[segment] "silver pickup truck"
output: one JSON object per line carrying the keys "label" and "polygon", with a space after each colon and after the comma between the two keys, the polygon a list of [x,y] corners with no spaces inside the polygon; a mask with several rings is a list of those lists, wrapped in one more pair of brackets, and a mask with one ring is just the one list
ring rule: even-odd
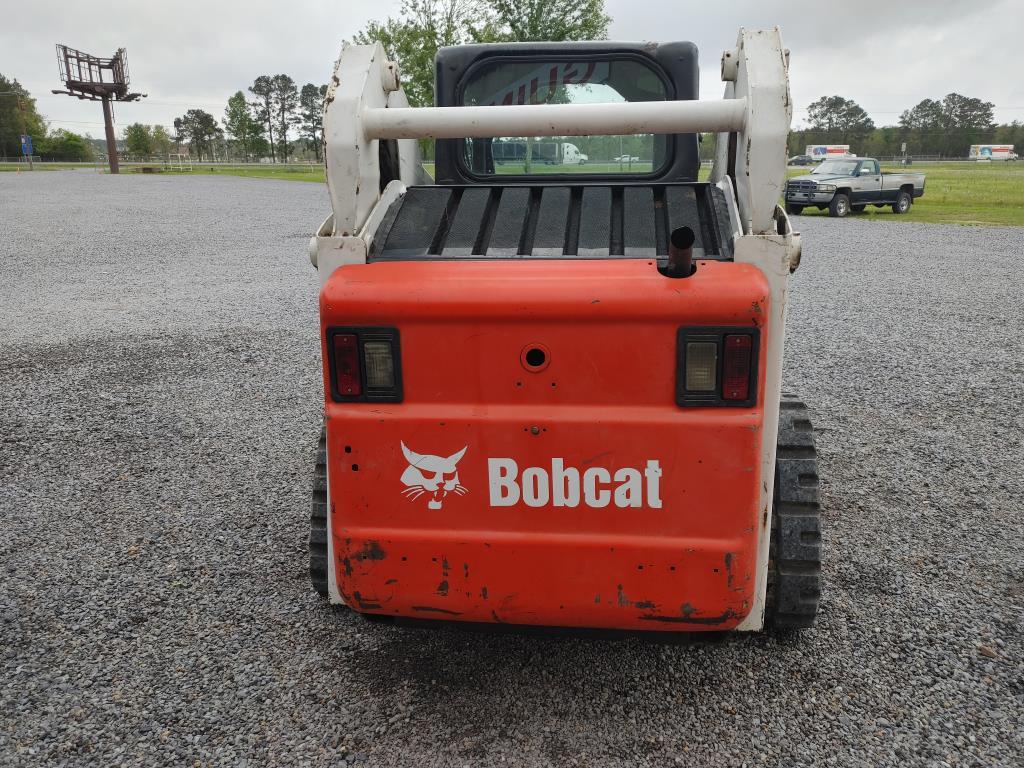
{"label": "silver pickup truck", "polygon": [[800,215],[805,207],[815,207],[821,210],[828,210],[831,217],[844,217],[851,212],[860,213],[870,204],[880,208],[890,204],[895,214],[904,214],[910,210],[913,200],[924,195],[925,175],[916,173],[881,173],[878,160],[855,157],[827,160],[819,165],[809,174],[792,178],[787,181],[785,195],[787,213]]}

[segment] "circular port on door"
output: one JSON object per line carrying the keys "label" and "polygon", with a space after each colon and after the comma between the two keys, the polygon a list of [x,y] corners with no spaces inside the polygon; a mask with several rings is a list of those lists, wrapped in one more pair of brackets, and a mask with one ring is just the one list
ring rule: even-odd
{"label": "circular port on door", "polygon": [[537,373],[542,371],[547,368],[550,362],[550,352],[547,347],[542,344],[536,343],[531,343],[524,348],[521,354],[521,362],[524,368],[531,372]]}

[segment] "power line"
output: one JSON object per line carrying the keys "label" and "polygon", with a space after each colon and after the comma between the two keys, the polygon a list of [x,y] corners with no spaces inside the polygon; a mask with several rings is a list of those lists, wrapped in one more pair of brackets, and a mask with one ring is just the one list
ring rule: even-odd
{"label": "power line", "polygon": [[67,120],[57,119],[44,118],[47,122],[54,123],[67,123],[71,124],[94,125],[105,125],[101,122],[87,121]]}
{"label": "power line", "polygon": [[[222,102],[195,100],[159,100],[147,99],[146,104],[152,104],[169,106],[182,105],[201,105],[210,106],[226,104],[226,100]],[[40,94],[39,98],[56,98],[60,94]]]}

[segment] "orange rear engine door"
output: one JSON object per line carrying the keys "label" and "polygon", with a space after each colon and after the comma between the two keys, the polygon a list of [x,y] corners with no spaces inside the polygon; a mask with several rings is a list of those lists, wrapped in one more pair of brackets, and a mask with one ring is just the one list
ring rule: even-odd
{"label": "orange rear engine door", "polygon": [[[674,280],[662,277],[648,259],[376,263],[341,267],[330,277],[321,294],[333,568],[338,592],[357,611],[395,616],[558,626],[684,631],[735,628],[753,606],[758,532],[764,510],[758,509],[768,286],[761,272],[749,265],[704,260],[691,278]],[[757,371],[752,405],[741,407],[680,406],[676,399],[679,330],[703,328],[755,329]],[[394,328],[399,340],[402,402],[334,402],[327,339],[330,328]]]}

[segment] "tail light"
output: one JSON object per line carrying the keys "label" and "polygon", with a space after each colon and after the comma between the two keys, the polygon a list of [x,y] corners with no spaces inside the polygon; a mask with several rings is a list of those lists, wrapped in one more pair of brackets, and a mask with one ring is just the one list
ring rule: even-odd
{"label": "tail light", "polygon": [[676,401],[679,406],[715,406],[748,407],[757,402],[757,360],[760,331],[756,328],[685,328],[678,331]]}
{"label": "tail light", "polygon": [[366,366],[366,378],[368,389],[388,389],[394,387],[394,356],[392,346],[389,342],[381,341],[368,341],[363,346],[363,356]]}
{"label": "tail light", "polygon": [[712,393],[717,390],[718,352],[718,344],[714,341],[688,341],[686,346],[685,389],[691,392],[703,392]]}
{"label": "tail light", "polygon": [[403,397],[399,337],[397,329],[391,328],[332,328],[326,329],[331,398],[336,402],[401,402]]}
{"label": "tail light", "polygon": [[359,360],[358,338],[355,334],[337,333],[333,335],[332,342],[334,377],[334,384],[338,394],[344,397],[357,397],[362,394],[361,371]]}
{"label": "tail light", "polygon": [[749,334],[729,334],[724,337],[724,344],[722,398],[728,401],[745,401],[749,398],[750,385],[752,338]]}

